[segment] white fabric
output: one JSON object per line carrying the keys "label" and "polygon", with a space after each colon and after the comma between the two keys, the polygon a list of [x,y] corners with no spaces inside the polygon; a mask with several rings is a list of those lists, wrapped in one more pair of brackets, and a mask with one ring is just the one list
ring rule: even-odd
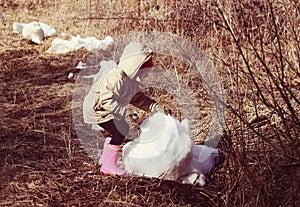
{"label": "white fabric", "polygon": [[44,32],[45,37],[56,36],[54,35],[66,36],[66,34],[62,32],[58,31],[54,28],[44,23],[40,22],[39,23],[41,27]]}
{"label": "white fabric", "polygon": [[52,27],[46,24],[41,22],[34,21],[27,24],[25,23],[14,23],[13,26],[13,32],[16,33],[22,34],[22,36],[26,39],[28,39],[38,44],[42,44],[44,39],[44,38],[55,35],[65,35],[65,34],[58,31]]}
{"label": "white fabric", "polygon": [[78,69],[85,69],[85,68],[98,66],[100,65],[95,65],[89,66],[85,63],[81,61],[80,61],[75,68]]}
{"label": "white fabric", "polygon": [[[168,116],[161,113],[157,113],[148,118],[142,123],[140,136],[134,140],[124,145],[122,158],[126,172],[135,175],[168,179],[171,180],[179,180],[183,183],[204,185],[207,179],[206,176],[215,166],[215,160],[219,155],[218,149],[213,149],[203,145],[194,145],[191,139],[187,119],[180,122],[173,117],[169,115]],[[202,161],[199,156],[204,154],[209,159]]]}
{"label": "white fabric", "polygon": [[[184,170],[185,174],[183,172],[179,179],[184,183],[189,184],[200,184],[201,186],[205,185],[208,180],[207,176],[208,176],[211,171],[212,170],[213,170],[217,163],[219,158],[220,154],[218,149],[209,147],[205,145],[194,145],[192,149],[192,154],[193,156],[189,163]],[[207,158],[204,161],[203,157]]]}
{"label": "white fabric", "polygon": [[64,39],[55,38],[52,42],[51,47],[45,52],[50,53],[59,53],[59,54],[68,52],[75,51],[81,48],[84,48],[89,51],[102,49],[106,49],[109,45],[113,43],[113,38],[109,36],[105,37],[105,39],[103,40],[99,40],[93,36],[89,37],[83,38],[78,34],[77,36],[73,36],[70,40],[62,40]]}
{"label": "white fabric", "polygon": [[93,78],[93,83],[94,83],[98,80],[105,74],[109,72],[111,70],[117,67],[117,65],[115,61],[111,60],[107,61],[103,60],[97,65],[87,65],[87,64],[80,61],[76,67],[74,68],[79,69],[84,69],[97,66],[101,66],[100,67],[99,71],[95,74],[90,75],[86,76],[81,76],[81,78]]}

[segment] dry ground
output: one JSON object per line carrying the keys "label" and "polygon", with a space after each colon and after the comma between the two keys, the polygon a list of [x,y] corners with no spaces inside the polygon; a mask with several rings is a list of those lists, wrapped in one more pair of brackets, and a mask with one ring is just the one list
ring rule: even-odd
{"label": "dry ground", "polygon": [[[258,96],[259,92],[250,86],[251,74],[241,60],[236,48],[238,41],[242,41],[241,48],[246,54],[250,66],[257,64],[250,47],[241,39],[235,40],[229,33],[225,33],[226,24],[220,23],[222,15],[215,17],[219,8],[209,1],[201,1],[197,10],[192,10],[192,1],[182,5],[178,3],[162,4],[160,0],[142,4],[140,18],[120,11],[118,4],[97,4],[98,1],[37,1],[5,1],[0,1],[0,10],[7,19],[0,23],[1,30],[0,53],[0,100],[1,104],[0,137],[0,206],[299,206],[299,168],[299,123],[296,118],[299,117],[299,104],[296,100],[292,105],[296,112],[282,120],[275,109],[271,113]],[[225,154],[225,163],[213,174],[211,183],[204,187],[185,185],[175,182],[144,178],[130,177],[116,177],[104,176],[99,173],[99,168],[83,149],[75,133],[72,118],[71,104],[75,81],[67,78],[69,72],[79,73],[74,67],[81,60],[85,60],[90,54],[82,50],[62,55],[45,54],[46,49],[50,46],[52,38],[47,39],[43,45],[36,45],[12,33],[12,22],[29,22],[34,20],[44,22],[70,35],[95,36],[101,40],[107,35],[116,36],[133,31],[148,30],[172,32],[190,39],[213,58],[224,82],[225,91],[228,96],[228,126],[219,146]],[[299,89],[299,70],[291,70],[290,89],[294,92]],[[261,115],[267,116],[267,124],[257,128],[247,122],[252,118]],[[283,45],[294,44],[293,54],[299,59],[299,39],[286,40]],[[300,6],[291,0],[291,14],[298,14]],[[268,96],[266,85],[261,85],[263,95]],[[263,70],[257,70],[258,78],[266,75]],[[295,18],[294,31],[299,31],[299,25]],[[293,69],[299,67],[297,63],[289,62]],[[247,5],[243,5],[244,15],[248,14]],[[178,20],[178,14],[187,19],[182,22]],[[283,106],[284,100],[278,98],[279,106]],[[277,92],[270,95],[270,100],[277,100],[274,96]],[[263,16],[263,11],[258,11],[257,17]],[[247,34],[238,30],[235,35]],[[280,3],[275,8],[281,11]],[[256,8],[262,6],[255,2]],[[282,10],[282,16],[288,10]],[[192,18],[201,14],[201,18]],[[227,17],[233,14],[226,13]]]}

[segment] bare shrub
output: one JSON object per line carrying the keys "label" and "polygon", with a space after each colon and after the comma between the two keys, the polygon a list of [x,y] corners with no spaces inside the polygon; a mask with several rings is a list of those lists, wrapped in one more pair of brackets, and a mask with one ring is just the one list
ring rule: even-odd
{"label": "bare shrub", "polygon": [[[259,1],[238,1],[222,2],[218,1],[206,2],[191,1],[181,7],[193,11],[194,22],[190,24],[182,23],[186,31],[194,31],[190,28],[200,28],[199,35],[186,34],[209,54],[214,60],[224,80],[227,94],[228,104],[227,133],[221,145],[223,150],[228,154],[229,158],[227,165],[228,179],[225,179],[225,186],[224,191],[227,205],[242,206],[295,206],[298,202],[299,180],[296,176],[299,169],[299,119],[300,111],[298,85],[299,75],[299,38],[297,34],[299,30],[299,4],[292,1],[287,2]],[[183,12],[184,18],[189,18],[190,13]]]}

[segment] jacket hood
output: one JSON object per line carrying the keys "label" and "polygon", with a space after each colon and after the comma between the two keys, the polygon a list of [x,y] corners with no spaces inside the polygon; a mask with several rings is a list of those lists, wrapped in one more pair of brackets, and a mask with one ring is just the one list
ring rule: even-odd
{"label": "jacket hood", "polygon": [[119,61],[118,68],[119,68],[126,73],[127,77],[131,79],[133,79],[142,65],[150,59],[153,53],[153,51],[148,47],[140,43],[135,42],[131,42],[125,47],[123,52]]}

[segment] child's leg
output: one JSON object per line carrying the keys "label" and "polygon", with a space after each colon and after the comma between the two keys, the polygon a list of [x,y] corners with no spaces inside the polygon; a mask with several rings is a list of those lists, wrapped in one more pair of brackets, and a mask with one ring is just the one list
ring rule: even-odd
{"label": "child's leg", "polygon": [[127,122],[124,119],[119,121],[115,120],[111,120],[107,122],[99,124],[99,125],[107,131],[110,135],[112,139],[111,138],[110,144],[115,145],[121,145],[124,139],[127,135],[129,131],[129,126]]}
{"label": "child's leg", "polygon": [[105,174],[117,175],[121,175],[125,174],[125,170],[119,169],[117,164],[119,155],[122,149],[121,145],[123,140],[127,134],[129,130],[129,126],[125,121],[121,122],[123,123],[115,121],[112,120],[110,121],[99,125],[103,128],[104,128],[111,138],[111,139],[108,143],[107,141],[108,139],[105,141],[101,158],[99,161],[102,165],[100,171]]}

